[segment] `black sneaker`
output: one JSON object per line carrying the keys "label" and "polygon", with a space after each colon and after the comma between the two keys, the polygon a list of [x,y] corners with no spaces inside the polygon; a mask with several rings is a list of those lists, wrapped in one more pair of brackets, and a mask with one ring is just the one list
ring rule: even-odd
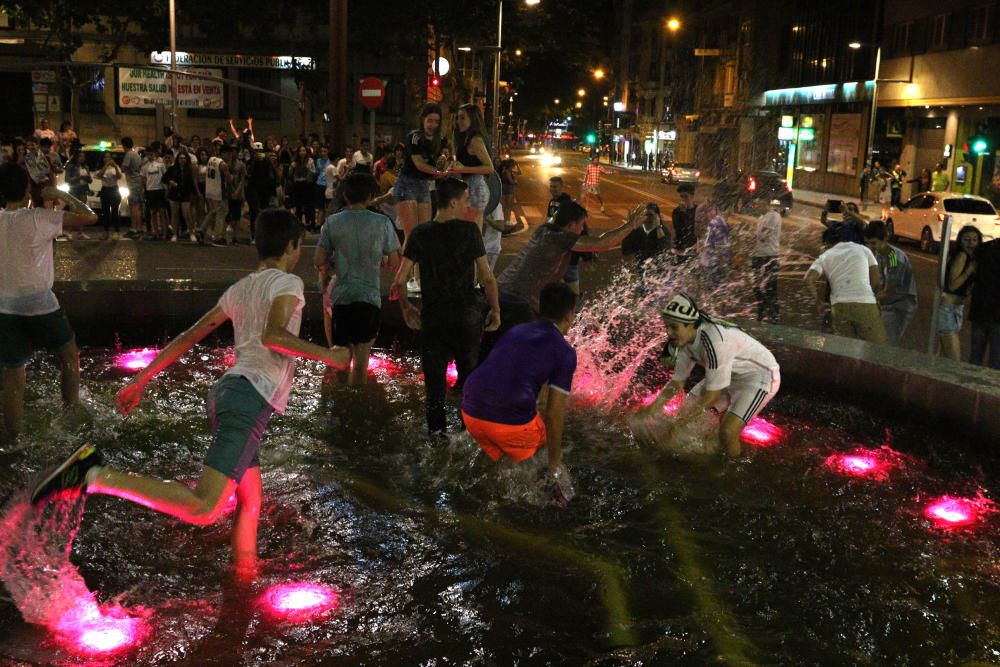
{"label": "black sneaker", "polygon": [[43,500],[56,493],[67,490],[84,489],[86,474],[91,468],[102,465],[102,456],[95,446],[90,444],[84,444],[59,466],[52,471],[45,479],[36,486],[31,495],[31,503],[36,505]]}

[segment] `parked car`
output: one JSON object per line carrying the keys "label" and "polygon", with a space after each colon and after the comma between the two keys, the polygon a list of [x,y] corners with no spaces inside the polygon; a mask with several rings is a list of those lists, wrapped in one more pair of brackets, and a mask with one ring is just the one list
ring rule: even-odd
{"label": "parked car", "polygon": [[1000,217],[989,199],[972,195],[942,192],[926,192],[916,195],[898,206],[891,207],[886,226],[891,239],[896,237],[919,241],[920,249],[925,252],[936,252],[942,237],[942,227],[946,215],[952,215],[950,238],[954,242],[960,229],[968,225],[977,228],[982,234],[984,242],[1000,237]]}
{"label": "parked car", "polygon": [[[82,146],[80,150],[85,153],[86,167],[94,177],[89,186],[89,192],[86,203],[90,208],[99,212],[101,207],[99,194],[102,187],[101,179],[96,177],[96,172],[101,169],[104,163],[104,156],[110,153],[120,168],[125,152],[122,147],[104,142],[99,144]],[[119,180],[119,191],[122,198],[122,202],[119,207],[119,217],[127,219],[130,215],[130,210],[126,199],[129,191],[123,175]],[[57,181],[57,188],[69,193],[69,185],[64,182],[64,175],[60,175]]]}
{"label": "parked car", "polygon": [[794,201],[792,191],[786,180],[778,172],[768,171],[757,171],[753,172],[742,172],[736,176],[719,180],[714,189],[715,197],[733,197],[737,199],[736,212],[764,210],[772,200],[779,200],[782,204],[781,214],[785,214],[792,208]]}
{"label": "parked car", "polygon": [[661,170],[661,179],[663,183],[675,184],[686,183],[696,185],[699,183],[700,172],[693,163],[686,163],[672,162]]}

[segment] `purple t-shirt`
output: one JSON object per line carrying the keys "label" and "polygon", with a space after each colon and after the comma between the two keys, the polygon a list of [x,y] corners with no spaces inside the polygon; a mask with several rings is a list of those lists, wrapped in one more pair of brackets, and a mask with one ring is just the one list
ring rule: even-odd
{"label": "purple t-shirt", "polygon": [[485,361],[473,371],[465,383],[463,389],[462,410],[472,417],[500,424],[523,425],[533,420],[537,413],[536,405],[538,394],[544,384],[548,383],[551,389],[569,394],[577,362],[576,352],[552,322],[545,320],[538,320],[512,328],[500,339]]}

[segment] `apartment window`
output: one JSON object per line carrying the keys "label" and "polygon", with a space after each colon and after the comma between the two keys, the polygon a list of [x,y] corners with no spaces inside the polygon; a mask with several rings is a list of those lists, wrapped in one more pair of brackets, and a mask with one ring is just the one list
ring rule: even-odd
{"label": "apartment window", "polygon": [[893,37],[893,52],[900,55],[908,52],[910,47],[910,34],[912,23],[901,23],[894,26]]}
{"label": "apartment window", "polygon": [[[82,86],[77,89],[79,112],[87,114],[100,114],[105,112],[105,80],[103,67],[81,69],[78,73],[81,81],[90,81],[87,85]],[[70,93],[68,85],[64,93],[64,110],[70,111]]]}
{"label": "apartment window", "polygon": [[[251,116],[264,120],[280,120],[281,114],[281,98],[275,95],[240,87],[239,92],[239,113],[240,117]],[[276,93],[281,91],[281,70],[265,70],[246,69],[240,71],[240,81]]]}
{"label": "apartment window", "polygon": [[948,15],[944,14],[933,17],[930,45],[931,48],[942,48],[946,46],[947,24]]}
{"label": "apartment window", "polygon": [[989,29],[989,18],[991,6],[985,5],[972,10],[970,29],[970,41],[974,43],[981,43],[988,41]]}

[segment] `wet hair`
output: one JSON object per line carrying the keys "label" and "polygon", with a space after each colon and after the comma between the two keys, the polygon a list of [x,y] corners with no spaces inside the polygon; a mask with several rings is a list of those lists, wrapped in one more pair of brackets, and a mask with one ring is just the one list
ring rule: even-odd
{"label": "wet hair", "polygon": [[549,179],[550,184],[552,183],[556,183],[563,184],[563,180],[562,177],[558,176],[554,176]]}
{"label": "wet hair", "polygon": [[694,194],[694,187],[689,184],[682,184],[676,189],[679,195],[687,194],[692,195]]}
{"label": "wet hair", "polygon": [[377,189],[377,185],[372,175],[366,172],[360,171],[353,171],[348,175],[344,181],[343,190],[343,196],[348,204],[359,204],[364,203],[371,199],[373,194]]}
{"label": "wet hair", "polygon": [[457,178],[448,177],[437,182],[436,189],[439,210],[451,206],[452,201],[461,196],[468,188],[467,183]]}
{"label": "wet hair", "polygon": [[463,112],[469,117],[470,123],[469,129],[464,133],[456,131],[455,146],[467,146],[475,136],[480,136],[486,147],[487,153],[491,153],[491,149],[487,134],[484,129],[485,123],[481,108],[475,104],[468,103],[459,106],[458,112]]}
{"label": "wet hair", "polygon": [[840,242],[840,230],[832,227],[824,230],[821,237],[822,245],[829,246],[833,246]]}
{"label": "wet hair", "polygon": [[547,284],[542,288],[539,298],[539,314],[540,318],[554,322],[561,322],[571,313],[575,310],[577,299],[575,292],[564,282],[552,282]]}
{"label": "wet hair", "polygon": [[122,145],[126,150],[130,150],[134,147],[134,143],[131,137],[124,137],[120,140]]}
{"label": "wet hair", "polygon": [[552,220],[556,227],[563,228],[571,224],[588,216],[587,210],[575,201],[572,201],[561,204]]}
{"label": "wet hair", "polygon": [[277,208],[269,208],[260,212],[256,220],[256,232],[255,243],[260,260],[283,257],[287,247],[290,242],[297,246],[304,235],[304,229],[293,214],[288,210]]}
{"label": "wet hair", "polygon": [[881,220],[874,220],[869,222],[864,232],[864,238],[868,239],[887,240],[887,228],[885,223]]}
{"label": "wet hair", "polygon": [[388,170],[392,170],[396,168],[397,163],[395,155],[390,153],[390,154],[385,155],[383,159],[385,166]]}
{"label": "wet hair", "polygon": [[27,194],[29,186],[29,179],[27,171],[24,168],[12,161],[9,161],[0,166],[0,198],[7,202],[14,202],[23,200]]}
{"label": "wet hair", "polygon": [[42,137],[38,143],[39,147],[43,148],[52,146],[52,140],[47,137]]}

